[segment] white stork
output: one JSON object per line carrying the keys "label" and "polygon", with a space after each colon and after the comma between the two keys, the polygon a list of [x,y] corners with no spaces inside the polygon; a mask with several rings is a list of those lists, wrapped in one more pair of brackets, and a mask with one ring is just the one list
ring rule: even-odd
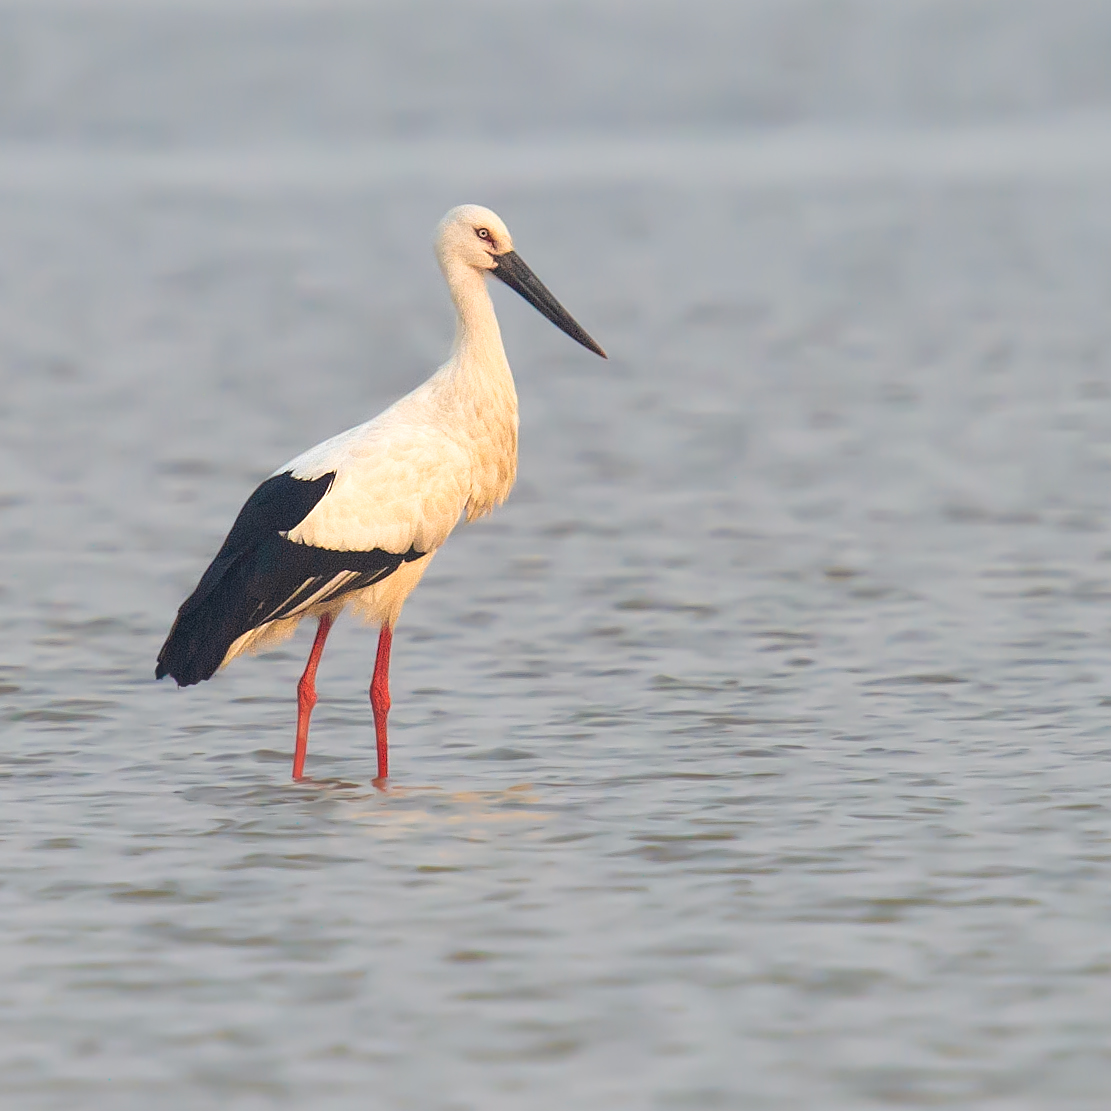
{"label": "white stork", "polygon": [[404,602],[463,514],[468,521],[485,515],[507,498],[516,475],[518,419],[516,391],[485,279],[489,273],[502,280],[576,341],[604,358],[605,353],[562,307],[516,253],[506,225],[491,209],[465,204],[449,211],[439,225],[435,250],[457,312],[457,334],[449,359],[433,376],[375,418],[319,444],[277,469],[247,500],[218,553],[182,606],[157,659],[156,677],[172,676],[181,687],[204,681],[244,651],[256,651],[287,639],[304,617],[318,617],[316,637],[298,688],[298,718],[293,766],[294,780],[303,776],[310,716],[316,702],[315,677],[328,632],[347,605],[381,628],[370,696],[376,731],[379,787],[388,777],[387,717],[390,706],[388,676],[392,631]]}

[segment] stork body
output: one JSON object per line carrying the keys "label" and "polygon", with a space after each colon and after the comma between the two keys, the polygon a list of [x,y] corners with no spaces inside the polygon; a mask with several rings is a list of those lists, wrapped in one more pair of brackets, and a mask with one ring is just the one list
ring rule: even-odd
{"label": "stork body", "polygon": [[388,673],[392,631],[405,601],[458,521],[484,516],[507,498],[516,476],[518,415],[516,391],[485,279],[490,272],[502,279],[584,346],[604,355],[520,260],[504,223],[488,209],[466,204],[449,212],[438,228],[437,254],[457,311],[457,334],[450,358],[432,377],[373,419],[313,447],[274,472],[246,502],[219,552],[183,606],[159,655],[156,677],[171,676],[183,687],[205,680],[240,654],[281,643],[305,617],[318,617],[317,636],[298,690],[298,721],[293,774],[302,777],[318,666],[328,632],[341,611],[348,607],[381,630],[371,692],[378,753],[378,784],[388,777]]}

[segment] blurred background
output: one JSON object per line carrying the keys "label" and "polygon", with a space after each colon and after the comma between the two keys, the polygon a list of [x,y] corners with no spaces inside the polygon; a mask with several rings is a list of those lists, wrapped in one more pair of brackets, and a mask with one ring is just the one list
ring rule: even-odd
{"label": "blurred background", "polygon": [[[1111,848],[1108,837],[1111,555],[1111,6],[1098,0],[483,0],[471,3],[304,0],[1,0],[0,27],[0,703],[3,806],[0,1094],[19,1108],[802,1108],[1102,1108],[1111,1087]],[[430,240],[445,209],[471,200],[497,209],[529,264],[612,357],[593,359],[506,290],[493,291],[522,405],[520,484],[505,508],[449,541],[401,617],[394,654],[391,794],[376,794],[367,687],[374,633],[342,621],[322,665],[307,784],[289,784],[295,688],[312,633],[186,692],[153,681],[154,658],[171,621],[255,484],[303,448],[377,413],[445,358],[454,326]]]}

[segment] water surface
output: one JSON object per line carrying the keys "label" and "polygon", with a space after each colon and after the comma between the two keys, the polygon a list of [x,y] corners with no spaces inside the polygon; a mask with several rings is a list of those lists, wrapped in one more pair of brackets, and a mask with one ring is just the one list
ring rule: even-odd
{"label": "water surface", "polygon": [[[73,30],[18,5],[8,17],[56,67],[60,43],[106,67],[98,89],[150,85],[149,102],[72,91],[25,93],[0,159],[0,491],[4,840],[0,1092],[25,1108],[867,1108],[1101,1108],[1111,1081],[1111,846],[1108,841],[1111,402],[1111,187],[1102,122],[1073,116],[1058,150],[1095,151],[1045,171],[1030,142],[1044,121],[952,120],[940,92],[891,120],[826,120],[819,94],[791,101],[826,147],[781,134],[770,176],[751,133],[694,142],[661,125],[591,172],[587,156],[550,181],[531,159],[598,148],[596,133],[545,134],[454,167],[460,139],[429,128],[394,141],[415,154],[403,173],[390,169],[362,115],[337,138],[285,120],[244,148],[212,140],[211,102],[188,103],[190,59],[220,29],[169,5],[159,81],[148,72],[149,28],[133,10]],[[391,792],[377,793],[368,700],[374,632],[341,622],[322,664],[306,784],[289,783],[295,688],[312,633],[186,692],[153,681],[154,657],[171,620],[255,482],[301,449],[378,411],[442,360],[453,328],[429,240],[442,210],[465,199],[493,205],[511,225],[521,254],[612,356],[594,360],[506,290],[494,292],[523,409],[520,483],[502,511],[452,537],[405,610],[394,648]],[[288,4],[271,32],[297,66],[340,49],[353,8],[320,22]],[[1036,42],[1049,7],[1023,6],[1012,43]],[[138,142],[132,117],[150,111],[177,146]],[[1073,39],[1099,40],[1096,10],[1075,6]],[[244,4],[245,41],[271,18]],[[885,30],[913,56],[915,24]],[[938,148],[951,152],[948,172],[921,171]],[[601,123],[628,124],[612,90]],[[133,145],[120,152],[104,137],[107,118]]]}

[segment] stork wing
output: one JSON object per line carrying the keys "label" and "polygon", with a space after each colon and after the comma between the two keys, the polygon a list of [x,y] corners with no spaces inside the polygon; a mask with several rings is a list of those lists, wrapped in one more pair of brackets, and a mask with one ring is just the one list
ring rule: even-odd
{"label": "stork wing", "polygon": [[156,678],[169,674],[183,687],[209,678],[217,670],[231,645],[243,634],[271,621],[296,616],[311,606],[365,587],[392,574],[400,565],[425,555],[412,546],[406,552],[330,550],[292,541],[286,537],[326,495],[336,475],[333,471],[314,479],[298,479],[285,472],[264,481],[245,504],[221,548],[193,592],[182,605],[158,658]]}

